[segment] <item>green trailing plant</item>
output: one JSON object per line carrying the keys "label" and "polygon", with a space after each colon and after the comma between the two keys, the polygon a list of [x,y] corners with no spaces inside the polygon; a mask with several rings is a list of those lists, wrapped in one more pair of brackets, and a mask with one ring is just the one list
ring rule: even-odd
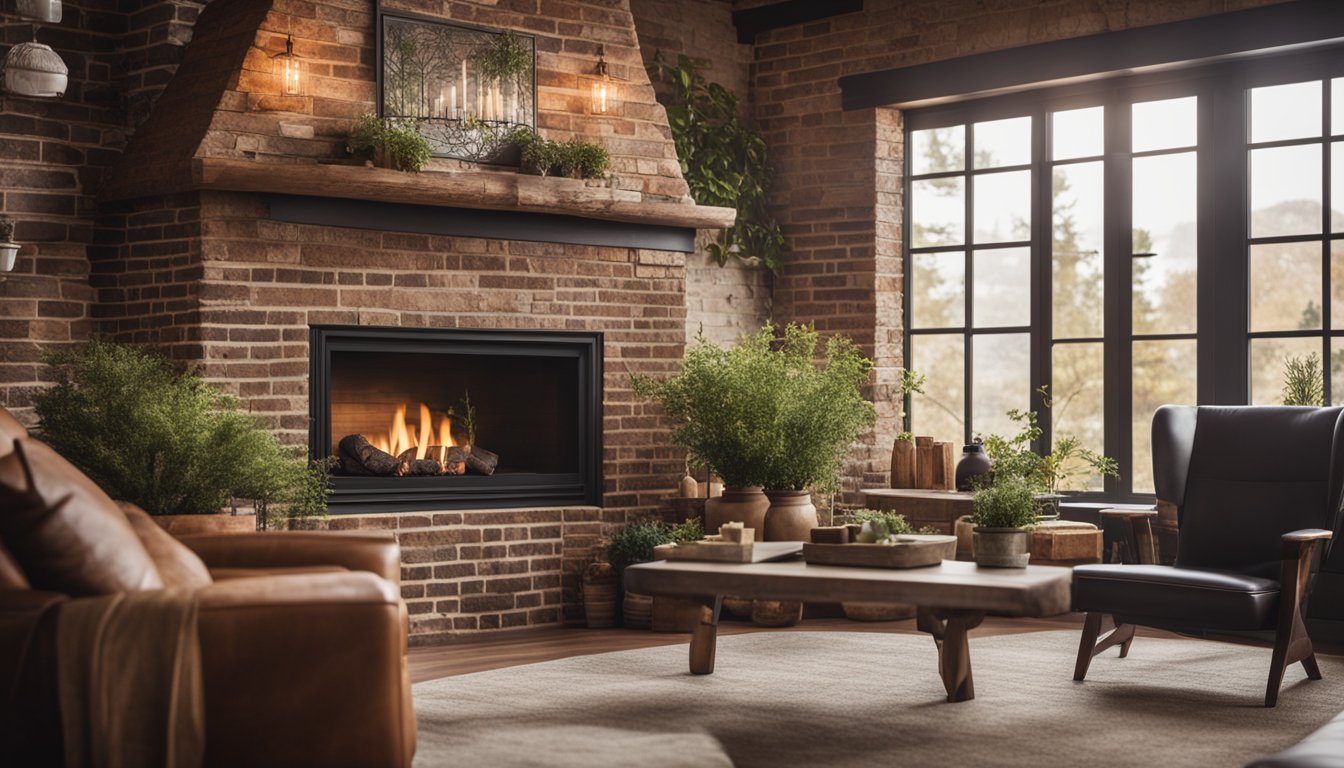
{"label": "green trailing plant", "polygon": [[181,372],[163,355],[140,348],[97,341],[48,355],[56,384],[34,396],[41,438],[115,498],[130,501],[156,515],[217,513],[237,498],[254,500],[269,518],[323,515],[326,510],[326,464],[310,466],[298,451],[282,445],[255,417],[243,411],[237,401],[191,372]]}
{"label": "green trailing plant", "polygon": [[674,424],[673,442],[689,451],[695,463],[706,466],[731,486],[763,485],[774,490],[801,490],[813,485],[825,491],[836,486],[846,451],[863,429],[875,422],[874,410],[860,390],[871,374],[872,364],[847,337],[835,336],[828,340],[824,357],[817,363],[819,335],[813,327],[790,324],[779,339],[770,324],[726,350],[701,337],[686,353],[680,373],[663,380],[637,375],[631,379],[637,395],[659,402]]}
{"label": "green trailing plant", "polygon": [[1030,478],[1014,475],[995,476],[994,482],[979,485],[974,494],[974,513],[971,521],[977,526],[987,528],[1022,528],[1035,525],[1039,518],[1039,503],[1036,497],[1037,486]]}
{"label": "green trailing plant", "polygon": [[396,170],[418,172],[425,168],[432,156],[432,150],[428,141],[418,130],[412,121],[382,119],[372,114],[365,114],[356,120],[347,137],[347,153],[377,162],[384,156],[388,165]]}
{"label": "green trailing plant", "polygon": [[1282,399],[1283,405],[1298,406],[1324,406],[1324,380],[1320,355],[1314,352],[1305,357],[1289,357],[1285,359]]}
{"label": "green trailing plant", "polygon": [[764,139],[758,131],[737,116],[737,96],[721,85],[707,81],[701,72],[709,62],[681,55],[671,65],[659,53],[651,67],[656,77],[671,87],[666,111],[683,173],[693,199],[699,204],[729,207],[737,210],[737,221],[733,227],[720,231],[708,247],[709,254],[722,266],[731,256],[749,261],[756,259],[772,272],[779,269],[784,240],[779,223],[768,211],[768,197],[774,173]]}
{"label": "green trailing plant", "polygon": [[[1080,464],[1103,476],[1119,477],[1117,465],[1114,459],[1084,448],[1078,438],[1065,434],[1056,434],[1050,453],[1038,454],[1032,446],[1042,435],[1037,412],[1012,409],[1007,412],[1007,417],[1019,427],[1018,432],[1008,437],[995,434],[981,435],[985,450],[992,462],[995,482],[1001,477],[1015,477],[1025,479],[1040,493],[1056,494],[1063,482],[1072,476],[1073,469]],[[1038,392],[1046,409],[1053,405],[1047,387],[1041,387]]]}
{"label": "green trailing plant", "polygon": [[497,79],[509,79],[530,72],[533,64],[533,54],[522,38],[510,31],[496,36],[480,57],[479,64],[481,75],[488,80]]}

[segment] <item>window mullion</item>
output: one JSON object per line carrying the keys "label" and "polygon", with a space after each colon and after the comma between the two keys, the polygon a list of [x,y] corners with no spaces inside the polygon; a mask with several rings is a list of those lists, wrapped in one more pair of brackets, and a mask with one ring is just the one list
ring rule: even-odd
{"label": "window mullion", "polygon": [[1037,447],[1043,453],[1053,445],[1053,418],[1049,409],[1043,408],[1036,393],[1043,387],[1052,386],[1053,300],[1052,276],[1053,240],[1053,169],[1050,152],[1052,129],[1048,111],[1038,108],[1033,114],[1032,144],[1034,161],[1032,167],[1032,249],[1030,262],[1033,272],[1031,304],[1031,319],[1032,333],[1030,339],[1031,391],[1028,395],[1031,405],[1040,415],[1041,438]]}
{"label": "window mullion", "polygon": [[1131,217],[1130,111],[1126,100],[1113,93],[1106,105],[1105,115],[1104,214],[1104,328],[1104,436],[1105,454],[1116,459],[1120,474],[1120,480],[1109,477],[1105,480],[1105,493],[1114,496],[1131,493],[1133,475],[1130,426],[1130,414],[1132,397],[1130,333],[1131,271],[1130,263],[1132,247]]}

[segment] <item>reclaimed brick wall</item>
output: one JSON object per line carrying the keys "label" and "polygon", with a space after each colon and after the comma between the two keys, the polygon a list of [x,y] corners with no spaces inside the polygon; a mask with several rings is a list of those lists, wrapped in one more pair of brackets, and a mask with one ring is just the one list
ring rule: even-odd
{"label": "reclaimed brick wall", "polygon": [[[644,65],[650,66],[658,54],[673,63],[680,54],[707,61],[706,78],[722,85],[739,96],[739,108],[745,118],[749,114],[751,46],[738,43],[731,18],[731,5],[720,0],[630,0]],[[732,343],[742,335],[757,330],[771,315],[770,275],[760,268],[746,266],[735,259],[720,267],[701,247],[687,261],[687,340],[692,342],[701,331],[709,340],[722,344]],[[666,103],[668,88],[654,77],[653,85],[660,103]],[[708,233],[701,233],[701,242]]]}
{"label": "reclaimed brick wall", "polygon": [[[841,110],[839,76],[947,59],[995,50],[1172,21],[1268,4],[1276,0],[1128,0],[1104,4],[1049,0],[1006,0],[990,4],[979,0],[865,0],[865,11],[765,32],[756,38],[751,73],[752,105],[779,172],[774,201],[787,238],[783,273],[774,288],[775,312],[780,320],[814,321],[823,331],[850,334],[874,357],[879,370],[872,396],[880,411],[877,428],[854,453],[845,478],[846,501],[858,501],[858,488],[887,483],[891,437],[900,430],[895,373],[903,363],[901,344],[902,136],[899,114],[889,110]],[[737,0],[737,9],[763,4],[757,0]]]}

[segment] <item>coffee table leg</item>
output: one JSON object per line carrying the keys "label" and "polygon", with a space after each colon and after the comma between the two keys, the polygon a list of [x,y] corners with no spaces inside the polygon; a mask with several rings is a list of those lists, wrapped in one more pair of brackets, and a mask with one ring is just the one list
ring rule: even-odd
{"label": "coffee table leg", "polygon": [[939,652],[939,673],[943,680],[949,702],[967,701],[975,698],[968,642],[968,631],[983,622],[984,612],[937,609],[928,609],[920,607],[917,616],[917,625],[919,629],[932,635]]}
{"label": "coffee table leg", "polygon": [[692,674],[701,675],[712,674],[714,670],[718,619],[722,603],[722,596],[703,599],[692,633],[690,645],[689,667]]}

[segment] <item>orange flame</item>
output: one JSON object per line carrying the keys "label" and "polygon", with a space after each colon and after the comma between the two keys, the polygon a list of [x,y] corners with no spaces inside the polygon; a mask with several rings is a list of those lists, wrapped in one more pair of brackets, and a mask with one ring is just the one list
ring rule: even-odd
{"label": "orange flame", "polygon": [[375,447],[393,455],[398,456],[409,449],[415,448],[415,458],[424,459],[430,445],[457,446],[451,435],[451,419],[446,414],[441,417],[438,426],[438,442],[434,442],[435,432],[432,412],[426,404],[421,403],[419,407],[419,422],[409,425],[406,418],[408,407],[404,402],[396,408],[387,434],[378,436],[372,441]]}

